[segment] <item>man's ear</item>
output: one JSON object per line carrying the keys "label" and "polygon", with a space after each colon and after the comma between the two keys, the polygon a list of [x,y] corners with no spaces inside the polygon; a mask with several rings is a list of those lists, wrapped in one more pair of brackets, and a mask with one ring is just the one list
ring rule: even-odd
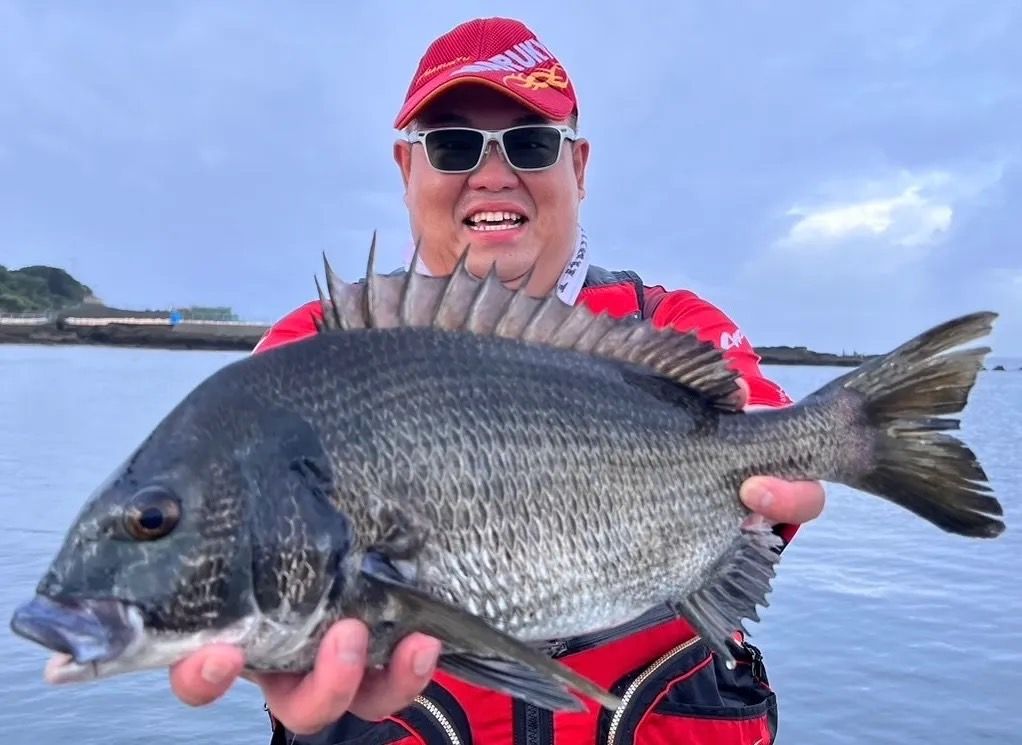
{"label": "man's ear", "polygon": [[588,140],[581,138],[573,142],[572,153],[573,163],[580,200],[585,198],[585,178],[589,155],[590,147]]}
{"label": "man's ear", "polygon": [[400,170],[403,184],[406,190],[409,182],[412,156],[411,149],[411,143],[399,140],[394,143],[393,150],[393,157]]}

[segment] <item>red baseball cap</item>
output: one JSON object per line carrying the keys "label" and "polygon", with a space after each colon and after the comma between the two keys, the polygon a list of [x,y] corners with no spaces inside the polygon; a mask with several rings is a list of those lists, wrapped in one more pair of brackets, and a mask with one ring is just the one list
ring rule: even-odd
{"label": "red baseball cap", "polygon": [[526,25],[516,20],[505,18],[487,18],[468,21],[445,33],[430,45],[421,59],[395,123],[397,129],[403,129],[422,108],[442,92],[460,84],[471,83],[487,85],[510,96],[544,117],[559,120],[577,112],[578,104],[573,86],[560,62]]}

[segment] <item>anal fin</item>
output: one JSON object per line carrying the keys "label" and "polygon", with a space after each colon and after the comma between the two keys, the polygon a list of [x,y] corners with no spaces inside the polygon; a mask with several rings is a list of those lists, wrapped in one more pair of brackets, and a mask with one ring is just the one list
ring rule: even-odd
{"label": "anal fin", "polygon": [[708,575],[708,580],[699,589],[672,604],[678,614],[684,617],[701,636],[706,644],[732,669],[736,663],[728,647],[729,643],[734,643],[734,633],[740,630],[744,632],[743,619],[758,621],[757,605],[766,607],[782,541],[766,524],[758,524],[743,531],[729,552]]}
{"label": "anal fin", "polygon": [[404,621],[409,627],[438,639],[454,649],[441,655],[440,666],[472,683],[508,694],[545,709],[577,711],[584,707],[568,689],[574,689],[614,711],[620,704],[620,699],[596,684],[538,650],[494,628],[483,619],[451,604],[431,596],[407,581],[384,554],[370,550],[362,562],[361,574],[400,603],[406,615]]}

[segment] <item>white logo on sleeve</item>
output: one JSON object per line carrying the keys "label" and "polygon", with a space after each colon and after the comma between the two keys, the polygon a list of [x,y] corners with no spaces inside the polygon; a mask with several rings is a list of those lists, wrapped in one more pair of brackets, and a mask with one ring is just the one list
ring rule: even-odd
{"label": "white logo on sleeve", "polygon": [[720,347],[724,350],[728,350],[740,346],[743,340],[743,335],[740,329],[736,329],[732,332],[722,332],[720,340]]}

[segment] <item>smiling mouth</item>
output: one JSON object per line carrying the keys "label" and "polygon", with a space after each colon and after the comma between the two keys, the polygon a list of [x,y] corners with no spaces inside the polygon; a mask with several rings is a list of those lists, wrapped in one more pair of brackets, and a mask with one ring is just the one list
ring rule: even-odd
{"label": "smiling mouth", "polygon": [[462,222],[472,230],[479,231],[495,231],[513,229],[525,224],[527,220],[525,216],[515,212],[501,211],[485,211],[473,213]]}

